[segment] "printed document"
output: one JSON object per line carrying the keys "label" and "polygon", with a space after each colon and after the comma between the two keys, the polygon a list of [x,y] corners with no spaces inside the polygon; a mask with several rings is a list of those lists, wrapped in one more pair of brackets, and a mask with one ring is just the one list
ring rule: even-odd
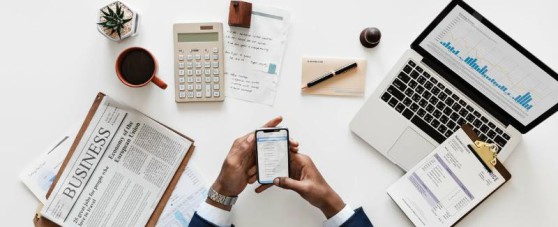
{"label": "printed document", "polygon": [[467,146],[474,143],[461,128],[394,184],[388,188],[387,192],[413,223],[416,226],[450,226],[454,224],[506,181],[496,168],[490,173],[476,156]]}
{"label": "printed document", "polygon": [[79,127],[75,127],[71,130],[70,130],[52,146],[50,146],[50,149],[44,153],[26,167],[24,171],[20,174],[20,178],[22,181],[39,200],[41,203],[45,204],[47,200],[46,195],[58,172],[72,144],[79,129]]}
{"label": "printed document", "polygon": [[254,4],[253,8],[250,28],[232,27],[226,25],[224,34],[225,58],[225,69],[224,74],[226,78],[227,96],[252,102],[260,103],[268,105],[273,105],[275,98],[287,37],[289,25],[290,15],[287,11],[265,6]]}
{"label": "printed document", "polygon": [[57,182],[55,187],[41,212],[44,217],[62,226],[145,226],[191,145],[191,141],[179,135],[150,118],[131,108],[118,103],[106,95],[101,102],[82,138]]}
{"label": "printed document", "polygon": [[202,202],[204,202],[207,197],[208,188],[205,183],[198,169],[189,163],[176,186],[164,210],[157,223],[157,226],[166,227],[188,227],[189,224],[196,210]]}

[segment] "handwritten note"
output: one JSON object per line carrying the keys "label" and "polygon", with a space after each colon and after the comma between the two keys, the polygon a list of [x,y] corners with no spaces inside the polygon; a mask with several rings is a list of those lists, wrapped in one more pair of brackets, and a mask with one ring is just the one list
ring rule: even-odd
{"label": "handwritten note", "polygon": [[269,105],[273,105],[276,93],[276,88],[279,77],[288,31],[289,19],[289,13],[283,10],[259,5],[254,5],[252,14],[251,29],[236,27],[227,27],[224,34],[225,46],[225,72],[227,91],[227,96],[248,101],[260,103]]}

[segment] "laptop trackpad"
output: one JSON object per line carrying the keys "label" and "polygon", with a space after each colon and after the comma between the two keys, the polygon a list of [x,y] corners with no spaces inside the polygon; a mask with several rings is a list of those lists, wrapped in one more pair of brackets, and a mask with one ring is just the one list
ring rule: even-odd
{"label": "laptop trackpad", "polygon": [[388,152],[388,156],[398,164],[402,168],[406,171],[410,170],[414,166],[427,155],[435,149],[435,146],[429,142],[419,134],[413,129],[408,127],[401,135],[392,147]]}

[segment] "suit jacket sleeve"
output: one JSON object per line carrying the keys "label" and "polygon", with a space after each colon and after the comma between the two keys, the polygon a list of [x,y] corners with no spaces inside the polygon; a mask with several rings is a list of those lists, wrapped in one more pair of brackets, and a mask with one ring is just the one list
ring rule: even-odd
{"label": "suit jacket sleeve", "polygon": [[[204,219],[197,214],[197,212],[196,212],[190,222],[188,226],[191,227],[218,227],[218,226]],[[233,225],[230,227],[234,227],[234,225]]]}
{"label": "suit jacket sleeve", "polygon": [[366,214],[362,208],[361,206],[360,208],[356,209],[354,214],[344,223],[340,226],[343,227],[373,227],[372,223],[371,222]]}

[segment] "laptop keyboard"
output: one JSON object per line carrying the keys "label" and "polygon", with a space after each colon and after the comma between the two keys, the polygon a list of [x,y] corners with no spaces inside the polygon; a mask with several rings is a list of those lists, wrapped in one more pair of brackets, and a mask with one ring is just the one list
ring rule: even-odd
{"label": "laptop keyboard", "polygon": [[501,150],[511,137],[473,107],[460,98],[450,89],[426,72],[419,66],[411,60],[404,66],[402,70],[396,78],[383,94],[381,98],[393,108],[439,143],[443,142],[464,124],[470,124],[481,140],[491,143],[496,143]]}

